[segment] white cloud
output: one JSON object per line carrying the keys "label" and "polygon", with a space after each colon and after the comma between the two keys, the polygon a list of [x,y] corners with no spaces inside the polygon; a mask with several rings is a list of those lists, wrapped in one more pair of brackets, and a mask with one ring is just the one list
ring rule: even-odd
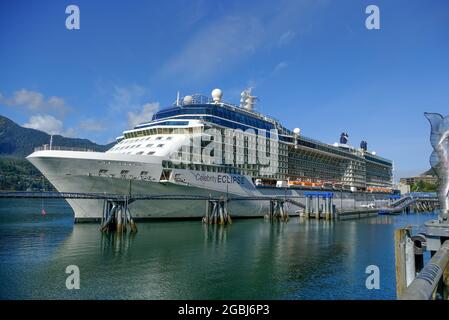
{"label": "white cloud", "polygon": [[48,105],[55,108],[59,108],[61,109],[66,107],[65,101],[62,98],[54,96],[51,96],[48,100]]}
{"label": "white cloud", "polygon": [[100,121],[92,119],[88,119],[80,122],[80,126],[83,130],[93,132],[100,132],[105,130],[106,129],[105,127]]}
{"label": "white cloud", "polygon": [[250,15],[243,16],[230,16],[215,20],[207,27],[200,31],[192,37],[178,55],[173,58],[163,69],[163,73],[169,75],[180,75],[184,78],[199,78],[204,77],[212,73],[219,73],[235,63],[255,52],[263,37],[264,27],[260,21]]}
{"label": "white cloud", "polygon": [[139,112],[128,112],[128,124],[130,127],[134,127],[139,124],[148,121],[150,121],[154,113],[158,111],[161,105],[157,102],[153,103],[149,103],[145,104]]}
{"label": "white cloud", "polygon": [[147,90],[143,87],[135,84],[127,86],[114,86],[112,94],[112,100],[109,104],[110,108],[114,111],[118,111],[119,112],[125,110],[136,109],[141,105],[140,100],[147,94]]}
{"label": "white cloud", "polygon": [[24,127],[29,128],[40,130],[46,132],[50,134],[61,134],[63,130],[63,122],[50,115],[37,115],[35,116],[31,116],[28,122],[23,125]]}
{"label": "white cloud", "polygon": [[290,30],[289,30],[285,32],[280,36],[278,43],[278,46],[284,46],[290,43],[296,37],[296,33]]}
{"label": "white cloud", "polygon": [[21,90],[14,92],[14,95],[10,102],[11,105],[24,106],[34,111],[39,110],[43,105],[44,107],[45,102],[43,94],[42,94],[38,92],[29,91],[25,89],[21,89]]}
{"label": "white cloud", "polygon": [[283,61],[279,63],[275,66],[275,67],[273,71],[275,73],[281,70],[282,69],[286,68],[288,65],[288,63],[284,61]]}
{"label": "white cloud", "polygon": [[70,137],[72,137],[75,135],[75,131],[72,127],[66,131],[64,131],[63,125],[62,121],[52,116],[47,114],[48,115],[39,115],[31,116],[28,122],[22,125],[25,127],[39,130],[45,132],[49,134],[58,134]]}
{"label": "white cloud", "polygon": [[11,98],[6,98],[1,95],[0,98],[0,103],[10,106],[22,107],[32,112],[44,112],[55,111],[61,114],[63,114],[70,109],[66,103],[62,98],[56,96],[52,96],[47,99],[45,97],[42,93],[25,89],[24,88],[14,92]]}
{"label": "white cloud", "polygon": [[232,15],[217,14],[206,26],[198,31],[193,30],[191,37],[186,38],[184,45],[180,45],[179,52],[175,54],[169,62],[162,67],[161,74],[167,76],[175,76],[177,81],[184,80],[188,81],[208,78],[228,72],[245,61],[251,64],[250,56],[264,49],[268,52],[274,49],[287,44],[294,40],[300,34],[306,30],[309,24],[308,19],[303,19],[303,17],[327,4],[327,0],[312,1],[288,0],[279,0],[279,4],[275,10],[272,5],[261,4],[257,6],[249,5],[243,2],[237,6]]}

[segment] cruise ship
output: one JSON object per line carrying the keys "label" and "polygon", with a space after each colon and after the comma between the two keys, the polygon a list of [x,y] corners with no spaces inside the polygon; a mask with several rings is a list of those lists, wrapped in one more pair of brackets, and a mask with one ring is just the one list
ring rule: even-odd
{"label": "cruise ship", "polygon": [[[341,133],[340,143],[328,144],[303,136],[300,128],[288,129],[277,120],[257,112],[254,107],[257,99],[248,88],[241,93],[240,105],[223,102],[221,89],[214,89],[210,97],[197,94],[178,97],[173,105],[154,114],[152,118],[123,133],[112,148],[105,152],[96,152],[85,150],[65,150],[51,144],[37,148],[27,159],[44,175],[59,192],[84,192],[118,194],[242,196],[303,196],[304,190],[333,190],[336,197],[340,197],[340,206],[355,206],[358,201],[383,201],[392,190],[392,161],[368,151],[366,141],[362,141],[359,149],[348,144],[348,133]],[[205,210],[204,201],[187,200],[181,201],[143,201],[132,202],[130,209],[135,219],[152,218],[186,218],[203,217]],[[67,199],[75,214],[75,221],[101,220],[103,202],[99,200]],[[230,202],[228,210],[232,217],[262,216],[267,213],[266,201],[249,200]],[[288,203],[287,210],[289,214],[298,214],[300,207]]]}

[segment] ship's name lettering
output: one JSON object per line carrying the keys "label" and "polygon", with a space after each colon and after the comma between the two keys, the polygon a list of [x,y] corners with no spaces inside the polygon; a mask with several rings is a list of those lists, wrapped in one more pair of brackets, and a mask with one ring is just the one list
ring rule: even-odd
{"label": "ship's name lettering", "polygon": [[244,182],[244,177],[238,176],[221,175],[213,176],[201,174],[196,174],[195,177],[197,181],[208,182],[218,183],[235,184],[243,184]]}

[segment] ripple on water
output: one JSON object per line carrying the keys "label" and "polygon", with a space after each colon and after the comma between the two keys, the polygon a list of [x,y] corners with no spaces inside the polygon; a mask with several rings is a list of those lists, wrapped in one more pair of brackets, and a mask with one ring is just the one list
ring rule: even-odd
{"label": "ripple on water", "polygon": [[[103,235],[98,230],[98,224],[73,224],[72,212],[64,202],[47,203],[47,215],[43,217],[36,213],[39,201],[2,202],[0,208],[0,258],[2,262],[0,270],[0,298],[87,299],[395,299],[393,233],[395,228],[409,224],[419,224],[434,217],[430,215],[415,215],[392,217],[381,217],[363,220],[331,223],[323,221],[306,221],[296,218],[291,219],[289,223],[270,223],[262,219],[237,220],[229,227],[205,226],[199,221],[156,222],[138,223],[139,232],[135,235]],[[79,266],[81,273],[81,290],[70,291],[65,288],[65,267],[71,264]],[[381,269],[381,290],[367,290],[365,286],[365,267],[376,263]]]}

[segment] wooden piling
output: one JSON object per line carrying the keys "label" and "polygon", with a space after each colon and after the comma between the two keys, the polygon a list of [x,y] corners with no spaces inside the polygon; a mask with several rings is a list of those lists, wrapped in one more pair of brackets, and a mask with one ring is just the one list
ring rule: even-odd
{"label": "wooden piling", "polygon": [[306,196],[305,202],[306,200],[305,211],[305,218],[309,219],[310,217],[310,199],[312,199],[308,196]]}
{"label": "wooden piling", "polygon": [[319,209],[320,200],[318,196],[313,200],[315,200],[314,203],[315,201],[314,209],[315,215],[315,219],[319,220],[320,218],[320,207]]}
{"label": "wooden piling", "polygon": [[405,249],[406,237],[407,233],[406,229],[401,228],[396,230],[395,231],[394,239],[395,243],[395,257],[396,279],[396,292],[397,298],[400,298],[404,292],[406,288],[406,280]]}
{"label": "wooden piling", "polygon": [[325,210],[325,219],[327,220],[331,220],[331,213],[330,202],[330,198],[327,198],[326,196],[325,201],[325,206],[324,204]]}
{"label": "wooden piling", "polygon": [[207,200],[206,211],[205,218],[204,216],[202,220],[204,224],[231,224],[232,220],[227,210],[227,200],[223,198],[218,199],[211,199]]}
{"label": "wooden piling", "polygon": [[122,206],[121,206],[117,209],[116,222],[116,231],[119,233],[123,232],[122,231]]}
{"label": "wooden piling", "polygon": [[105,200],[104,209],[100,231],[104,232],[115,231],[120,234],[125,232],[126,234],[129,225],[129,230],[133,233],[137,232],[137,227],[131,215],[129,208],[129,202],[127,198],[119,201],[115,200]]}
{"label": "wooden piling", "polygon": [[132,217],[128,205],[126,208],[126,213],[129,226],[132,233],[136,233],[137,231],[137,226],[134,221]]}

